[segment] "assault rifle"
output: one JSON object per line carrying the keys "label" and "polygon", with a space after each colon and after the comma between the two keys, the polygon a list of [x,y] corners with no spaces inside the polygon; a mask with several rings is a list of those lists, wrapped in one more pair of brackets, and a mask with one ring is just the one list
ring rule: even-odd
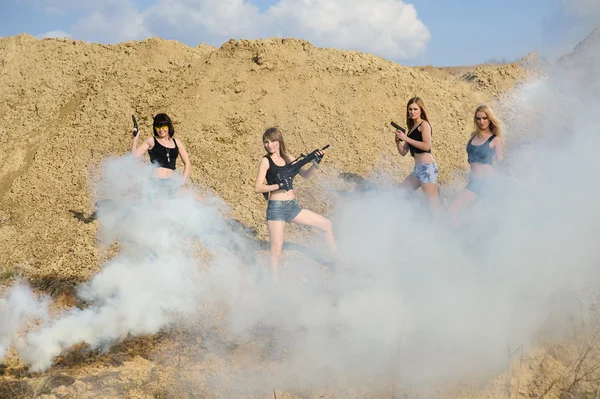
{"label": "assault rifle", "polygon": [[[276,176],[276,185],[287,180],[289,181],[293,179],[300,171],[302,167],[311,162],[314,162],[316,168],[320,162],[322,157],[316,154],[320,150],[317,149],[306,155],[302,154],[297,158],[290,163],[280,169]],[[329,144],[321,148],[321,152],[322,151],[328,148]],[[268,193],[263,193],[264,198],[268,200]]]}
{"label": "assault rifle", "polygon": [[134,127],[133,136],[136,137],[139,131],[138,126],[136,119],[134,115],[131,115]]}
{"label": "assault rifle", "polygon": [[396,130],[399,130],[404,133],[407,131],[404,128],[392,121],[391,124]]}

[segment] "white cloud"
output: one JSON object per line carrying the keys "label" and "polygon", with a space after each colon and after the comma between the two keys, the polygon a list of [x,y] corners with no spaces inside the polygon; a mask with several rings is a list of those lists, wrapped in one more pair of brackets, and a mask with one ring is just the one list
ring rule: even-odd
{"label": "white cloud", "polygon": [[24,4],[33,4],[38,7],[42,9],[49,14],[59,15],[63,15],[74,10],[83,10],[88,7],[94,4],[92,0],[81,0],[77,1],[69,0],[17,0],[17,4],[21,5]]}
{"label": "white cloud", "polygon": [[49,38],[71,38],[71,34],[65,32],[61,30],[54,30],[36,36],[36,38],[40,39]]}
{"label": "white cloud", "polygon": [[299,36],[322,46],[330,46],[347,49],[357,49],[396,59],[406,59],[415,57],[423,53],[430,38],[430,33],[424,24],[418,19],[415,7],[400,0],[282,0],[267,11],[267,21],[275,26],[279,34],[287,36]]}
{"label": "white cloud", "polygon": [[145,29],[142,14],[138,12],[134,4],[134,0],[81,0],[77,1],[69,0],[18,0],[22,4],[33,4],[52,16],[58,14],[62,17],[68,17],[76,22],[69,27],[70,35],[74,39],[98,42],[112,43],[135,39],[142,39],[149,36],[150,32]]}
{"label": "white cloud", "polygon": [[418,17],[415,7],[400,0],[281,0],[262,13],[251,0],[161,0],[142,10],[137,9],[132,0],[83,0],[76,5],[66,0],[38,0],[38,4],[49,7],[82,14],[77,23],[70,29],[74,38],[112,43],[155,36],[182,41],[192,46],[204,42],[218,46],[230,38],[243,38],[252,39],[276,36],[303,38],[317,46],[361,50],[392,59],[408,59],[417,57],[425,51],[430,35],[428,29]]}
{"label": "white cloud", "polygon": [[151,35],[144,25],[143,17],[136,9],[131,0],[98,0],[95,4],[91,13],[78,21],[73,27],[74,36],[81,39],[100,42],[113,43],[137,39],[142,39]]}
{"label": "white cloud", "polygon": [[158,36],[175,38],[195,43],[203,41],[218,45],[230,38],[254,38],[275,36],[303,38],[318,46],[328,46],[347,49],[356,49],[373,53],[393,59],[406,59],[415,57],[423,53],[430,38],[430,33],[424,24],[418,19],[415,7],[400,0],[371,0],[367,2],[360,0],[281,0],[261,14],[251,2],[240,0],[160,0],[158,4],[152,7],[144,13],[146,28]]}
{"label": "white cloud", "polygon": [[144,12],[144,19],[147,28],[157,36],[175,38],[181,40],[195,42],[209,42],[220,45],[224,41],[232,37],[243,38],[256,38],[260,31],[260,15],[257,7],[249,2],[241,0],[160,0],[157,4]]}

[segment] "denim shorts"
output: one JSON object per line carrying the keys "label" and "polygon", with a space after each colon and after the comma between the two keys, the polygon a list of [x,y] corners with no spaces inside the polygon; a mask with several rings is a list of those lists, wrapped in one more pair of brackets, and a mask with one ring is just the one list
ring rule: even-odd
{"label": "denim shorts", "polygon": [[179,183],[175,179],[169,178],[152,178],[151,183],[149,195],[150,199],[164,199],[173,197],[178,192],[181,187]]}
{"label": "denim shorts", "polygon": [[438,168],[437,163],[433,163],[419,164],[415,164],[412,174],[420,181],[423,183],[429,183],[436,184],[438,176]]}
{"label": "denim shorts", "polygon": [[480,177],[470,176],[468,183],[465,188],[470,191],[476,194],[481,195],[489,192],[494,186],[497,181],[496,177]]}
{"label": "denim shorts", "polygon": [[296,199],[291,200],[269,200],[266,212],[267,221],[273,220],[274,221],[284,221],[288,222],[295,218],[302,210],[299,206]]}

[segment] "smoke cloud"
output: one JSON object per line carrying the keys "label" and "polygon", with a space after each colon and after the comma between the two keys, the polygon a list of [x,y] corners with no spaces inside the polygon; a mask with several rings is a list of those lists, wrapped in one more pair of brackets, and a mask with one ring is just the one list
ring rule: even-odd
{"label": "smoke cloud", "polygon": [[[204,238],[207,246],[213,245],[216,236],[227,228],[223,219],[217,216],[218,203],[207,199],[204,206],[200,206],[192,191],[173,197],[167,194],[168,187],[163,187],[159,181],[151,178],[152,167],[140,165],[129,157],[106,160],[101,180],[96,188],[100,196],[98,215],[101,222],[99,243],[107,248],[112,242],[119,242],[120,253],[104,265],[103,270],[78,289],[78,296],[88,305],[83,309],[75,308],[63,316],[28,334],[25,340],[16,342],[20,357],[34,371],[44,371],[50,367],[54,358],[63,350],[84,342],[91,348],[99,348],[123,339],[128,335],[151,334],[181,318],[191,318],[197,314],[201,282],[207,284],[214,283],[220,273],[215,273],[209,278],[203,278],[190,242],[194,238]],[[11,339],[19,325],[19,321],[41,306],[27,289],[18,287],[10,291],[2,306],[3,329],[1,335],[3,347]],[[237,237],[230,232],[226,246],[233,244]]]}
{"label": "smoke cloud", "polygon": [[18,283],[7,292],[4,297],[0,299],[0,360],[2,360],[6,354],[8,347],[12,344],[16,344],[19,338],[18,334],[19,330],[26,321],[46,320],[48,316],[47,307],[47,298],[36,299],[31,289],[22,283]]}
{"label": "smoke cloud", "polygon": [[563,0],[566,9],[571,13],[579,17],[588,19],[588,18],[592,19],[600,17],[600,3],[594,0]]}
{"label": "smoke cloud", "polygon": [[256,365],[265,360],[255,359],[242,371],[222,371],[222,380],[232,389],[259,391],[266,386],[289,389],[328,384],[378,386],[391,378],[411,386],[431,386],[469,376],[501,372],[507,363],[507,348],[531,347],[540,336],[564,337],[569,328],[568,317],[580,309],[583,290],[597,289],[599,218],[600,168],[596,158],[600,142],[600,123],[595,116],[600,107],[597,82],[560,64],[541,78],[524,84],[496,108],[506,121],[511,175],[502,177],[462,215],[459,231],[440,221],[432,220],[419,202],[395,189],[378,189],[348,197],[332,214],[345,268],[332,276],[319,268],[310,284],[300,284],[291,276],[290,269],[311,267],[300,263],[284,268],[282,281],[277,286],[253,275],[258,244],[238,233],[223,216],[223,204],[215,197],[199,203],[192,191],[170,198],[150,176],[152,170],[126,157],[106,160],[97,189],[103,199],[99,212],[101,245],[119,242],[120,253],[104,265],[102,271],[77,291],[88,307],[71,311],[32,330],[22,340],[13,338],[23,318],[44,308],[25,287],[12,288],[0,303],[0,353],[12,342],[33,371],[47,370],[60,352],[84,341],[91,347],[107,346],[131,334],[155,333],[164,327],[184,320],[210,323],[206,315],[226,306],[226,317],[218,323],[223,335],[240,344],[269,346],[278,370],[261,373]]}

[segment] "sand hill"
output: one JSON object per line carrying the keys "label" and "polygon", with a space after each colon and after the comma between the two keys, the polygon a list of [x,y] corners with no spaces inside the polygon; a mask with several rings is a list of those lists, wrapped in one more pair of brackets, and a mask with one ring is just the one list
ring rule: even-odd
{"label": "sand hill", "polygon": [[[150,134],[151,115],[166,111],[174,120],[177,134],[186,144],[191,156],[193,181],[223,198],[230,208],[230,217],[265,239],[264,200],[252,190],[258,162],[264,151],[260,139],[265,128],[275,125],[282,127],[290,151],[297,155],[331,143],[321,170],[311,181],[298,181],[300,202],[311,203],[314,210],[327,213],[338,199],[333,191],[324,192],[318,188],[324,182],[341,190],[355,190],[355,183],[344,176],[362,177],[384,186],[398,183],[411,171],[412,159],[399,157],[394,147],[390,120],[403,124],[406,101],[416,94],[425,100],[433,124],[434,152],[440,167],[440,179],[443,186],[462,179],[466,168],[465,143],[472,129],[472,111],[477,104],[499,98],[528,76],[521,65],[475,66],[457,70],[428,67],[411,68],[360,52],[318,48],[305,41],[296,39],[232,40],[217,48],[203,45],[191,48],[180,43],[156,38],[113,45],[90,44],[73,40],[37,39],[27,35],[0,38],[0,112],[3,117],[0,138],[5,154],[0,163],[0,283],[9,284],[16,275],[28,276],[37,288],[53,294],[59,303],[71,305],[68,287],[87,278],[101,267],[99,251],[95,244],[97,224],[81,222],[92,211],[95,198],[90,188],[96,169],[106,156],[126,154],[130,146],[130,114],[137,115],[144,138]],[[82,359],[65,357],[58,363],[64,371],[47,380],[47,397],[75,397],[109,379],[122,390],[113,393],[130,397],[160,397],[166,386],[175,384],[185,392],[185,382],[173,380],[142,356],[158,347],[165,349],[176,345],[172,339],[158,344],[164,337],[129,341],[95,360],[77,377],[71,367]],[[13,363],[3,393],[19,391],[32,396],[31,381],[16,381],[20,365]],[[376,171],[390,172],[395,181],[378,181]],[[227,367],[213,358],[213,367]],[[292,238],[303,232],[291,229]]]}
{"label": "sand hill", "polygon": [[316,189],[322,179],[335,179],[340,188],[353,188],[337,177],[343,172],[366,177],[378,170],[388,171],[400,182],[410,171],[412,160],[396,156],[389,121],[403,122],[406,101],[416,94],[426,99],[434,130],[434,153],[440,165],[441,183],[449,183],[455,171],[466,168],[464,144],[470,132],[473,106],[511,88],[514,82],[525,77],[525,71],[515,64],[475,69],[458,79],[439,69],[433,73],[417,68],[407,68],[377,57],[356,52],[317,48],[302,40],[282,39],[228,41],[219,49],[203,46],[189,48],[177,42],[154,39],[109,46],[66,40],[38,40],[26,35],[0,39],[1,83],[0,107],[3,117],[0,138],[8,150],[0,166],[0,198],[2,271],[18,267],[30,274],[84,279],[98,268],[98,251],[94,248],[95,224],[85,224],[73,217],[73,212],[90,213],[94,199],[88,195],[89,178],[105,156],[125,154],[130,146],[130,114],[138,115],[143,137],[150,134],[151,115],[167,111],[175,121],[178,136],[186,143],[191,156],[193,180],[222,197],[231,208],[231,216],[264,236],[264,200],[252,190],[258,162],[262,154],[261,135],[265,128],[276,124],[283,129],[292,154],[305,153],[325,144],[332,144],[322,171],[313,181],[299,182],[305,201],[318,205],[317,211],[327,211],[328,204],[336,201]]}

